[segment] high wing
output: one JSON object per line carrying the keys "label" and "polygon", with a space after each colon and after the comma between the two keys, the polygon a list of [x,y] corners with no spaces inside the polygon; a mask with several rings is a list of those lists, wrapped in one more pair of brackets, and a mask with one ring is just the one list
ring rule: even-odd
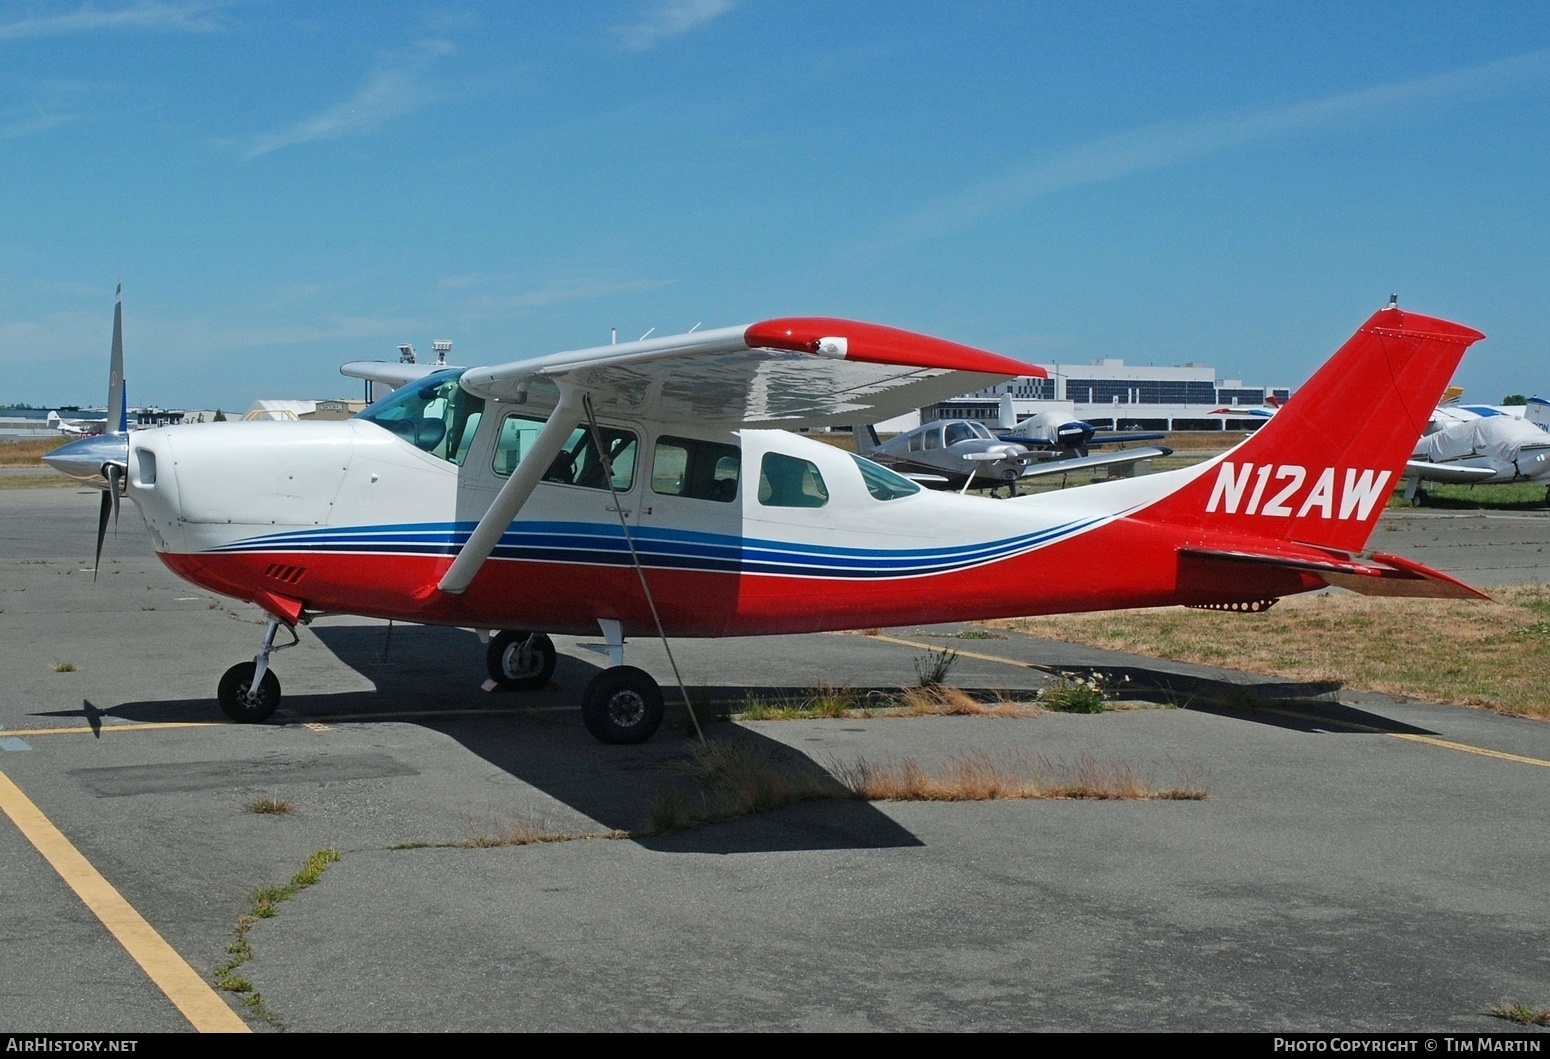
{"label": "high wing", "polygon": [[884,418],[1016,375],[1043,374],[1042,370],[989,352],[885,326],[823,317],[773,319],[749,325],[570,351],[463,372],[461,386],[479,397],[549,409],[548,419],[518,468],[507,480],[436,587],[451,595],[464,591],[530,495],[575,424],[594,413],[642,421],[794,428],[844,424]]}
{"label": "high wing", "polygon": [[825,317],[779,318],[748,325],[563,352],[464,372],[463,388],[482,397],[547,406],[558,404],[561,385],[588,393],[599,414],[663,422],[717,423],[733,427],[805,428],[881,420],[1018,375],[1045,376],[1043,369],[971,347],[881,325]]}
{"label": "high wing", "polygon": [[368,361],[353,361],[340,366],[340,373],[346,376],[384,384],[395,389],[434,373],[451,369],[451,365]]}

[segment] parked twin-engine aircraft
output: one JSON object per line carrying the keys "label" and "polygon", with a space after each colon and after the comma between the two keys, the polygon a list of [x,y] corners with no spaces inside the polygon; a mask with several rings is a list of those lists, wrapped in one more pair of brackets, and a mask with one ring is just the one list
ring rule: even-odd
{"label": "parked twin-engine aircraft", "polygon": [[311,423],[237,422],[114,433],[70,443],[48,457],[53,466],[105,489],[101,524],[121,493],[136,502],[163,563],[200,587],[257,604],[271,616],[255,658],[231,668],[219,683],[220,706],[240,722],[267,719],[281,696],[270,662],[277,632],[332,612],[497,631],[486,657],[492,678],[511,687],[543,686],[556,663],[548,633],[602,631],[612,662],[581,695],[586,727],[605,743],[646,740],[663,717],[662,691],[648,674],[622,664],[626,636],[740,636],[1175,604],[1220,609],[1261,609],[1282,596],[1335,584],[1367,593],[1479,597],[1454,578],[1391,555],[1358,556],[1422,427],[1413,409],[1431,409],[1476,330],[1388,307],[1372,316],[1272,422],[1230,452],[1191,468],[1008,501],[931,492],[868,460],[779,428],[877,420],[1029,371],[999,355],[888,327],[828,318],[794,318],[560,353],[415,378],[350,421]]}

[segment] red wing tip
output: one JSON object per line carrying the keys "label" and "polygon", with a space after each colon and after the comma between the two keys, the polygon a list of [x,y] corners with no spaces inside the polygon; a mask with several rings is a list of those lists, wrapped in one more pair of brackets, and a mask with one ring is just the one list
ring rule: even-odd
{"label": "red wing tip", "polygon": [[1049,373],[1043,368],[973,347],[884,325],[827,317],[773,318],[750,325],[745,331],[745,341],[750,348],[778,349],[795,352],[816,353],[821,339],[844,338],[847,346],[844,359],[859,362],[973,372],[1006,377],[1027,376],[1046,379]]}

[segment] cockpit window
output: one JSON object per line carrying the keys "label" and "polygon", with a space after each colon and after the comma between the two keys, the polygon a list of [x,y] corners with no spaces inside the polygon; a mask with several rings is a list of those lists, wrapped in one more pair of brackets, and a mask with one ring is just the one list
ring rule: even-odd
{"label": "cockpit window", "polygon": [[963,422],[949,423],[945,428],[945,443],[950,446],[961,441],[969,440],[975,436],[969,425]]}
{"label": "cockpit window", "polygon": [[897,499],[917,493],[920,487],[905,477],[864,458],[853,456],[860,470],[869,493],[876,499],[885,501]]}
{"label": "cockpit window", "polygon": [[[614,491],[625,492],[632,488],[637,448],[636,436],[628,431],[605,427],[597,428],[608,460],[601,459],[591,430],[585,423],[575,428],[542,477],[544,482],[608,490],[611,481]],[[497,475],[508,476],[513,472],[536,441],[546,421],[522,415],[509,415],[502,423],[493,459],[493,469]],[[612,469],[611,480],[605,466]]]}
{"label": "cockpit window", "polygon": [[357,417],[380,426],[428,453],[460,466],[466,457],[484,410],[483,399],[468,393],[459,386],[460,371],[454,370],[432,374],[400,387],[362,411]]}

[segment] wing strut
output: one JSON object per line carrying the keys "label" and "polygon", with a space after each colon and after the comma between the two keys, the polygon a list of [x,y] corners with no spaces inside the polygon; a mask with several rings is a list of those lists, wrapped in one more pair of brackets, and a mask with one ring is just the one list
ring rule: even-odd
{"label": "wing strut", "polygon": [[575,386],[561,385],[559,402],[538,434],[531,449],[522,455],[520,463],[503,486],[437,586],[440,591],[452,594],[464,592],[537,486],[581,418],[581,396]]}
{"label": "wing strut", "polygon": [[615,486],[612,462],[597,425],[590,394],[585,394],[581,400],[594,447],[604,465],[605,477],[630,555],[663,646],[697,735],[702,743],[706,741],[697,716],[691,703],[649,587],[643,566],[630,531],[624,506]]}

